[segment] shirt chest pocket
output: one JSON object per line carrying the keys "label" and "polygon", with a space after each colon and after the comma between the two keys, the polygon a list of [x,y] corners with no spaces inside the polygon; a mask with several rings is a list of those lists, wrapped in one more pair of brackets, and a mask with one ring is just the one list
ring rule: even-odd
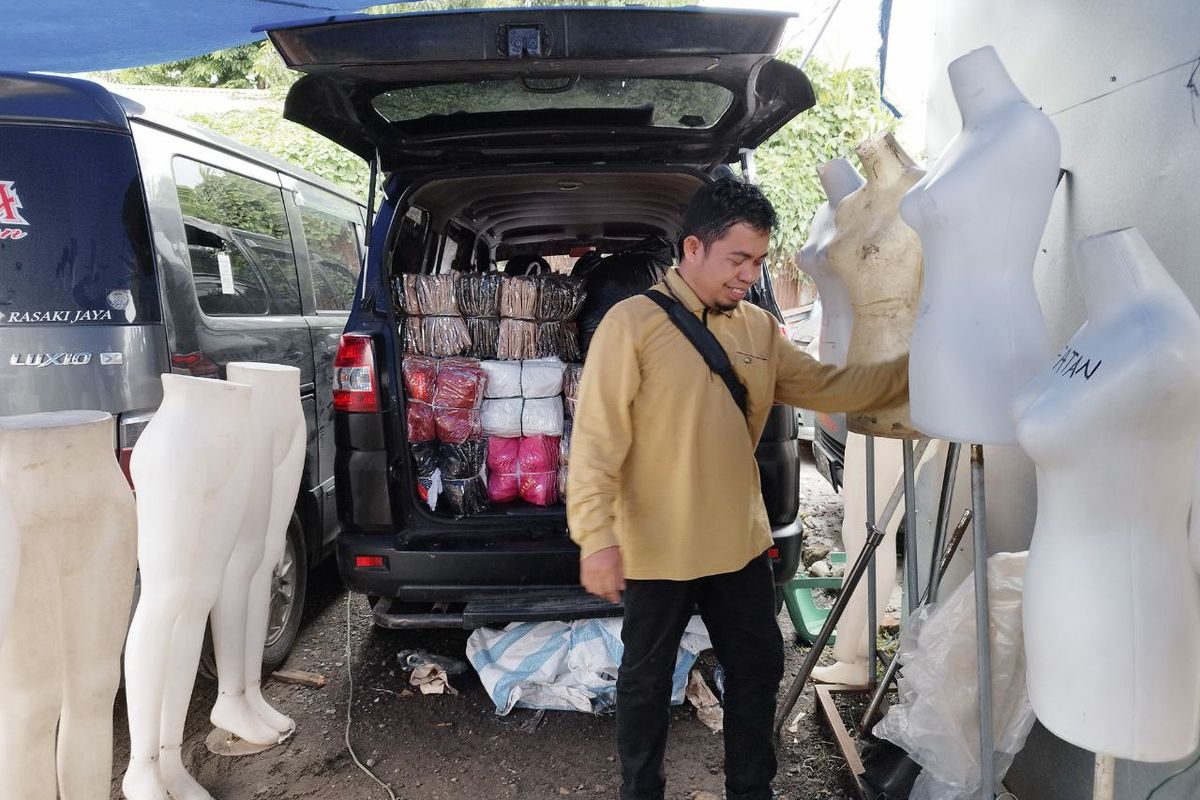
{"label": "shirt chest pocket", "polygon": [[731,355],[731,360],[735,373],[748,390],[750,410],[772,405],[774,395],[769,359],[744,350],[736,350]]}

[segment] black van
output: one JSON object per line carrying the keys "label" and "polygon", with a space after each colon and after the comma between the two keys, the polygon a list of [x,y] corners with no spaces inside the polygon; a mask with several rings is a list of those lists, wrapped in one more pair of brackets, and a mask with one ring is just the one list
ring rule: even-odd
{"label": "black van", "polygon": [[[374,165],[383,196],[372,230],[366,268],[339,353],[335,419],[337,495],[341,526],[337,547],[341,575],[351,588],[370,596],[376,623],[388,628],[465,627],[515,620],[566,619],[613,613],[613,606],[585,595],[578,585],[578,551],[568,537],[563,507],[505,503],[457,520],[429,509],[422,498],[407,435],[402,366],[407,359],[400,304],[405,275],[487,274],[510,260],[620,251],[648,237],[678,239],[681,212],[696,189],[740,160],[744,173],[752,169],[752,150],[814,101],[812,86],[800,70],[773,58],[790,14],[689,9],[518,8],[323,20],[267,30],[288,66],[307,73],[289,92],[284,114],[350,149]],[[758,451],[763,494],[774,529],[776,580],[792,578],[799,560],[797,420],[793,408],[775,407]],[[780,317],[767,275],[753,300]]]}
{"label": "black van", "polygon": [[0,72],[0,328],[0,415],[74,409],[105,410],[118,418],[118,441],[113,443],[122,465],[162,399],[160,374],[170,372],[220,378],[229,361],[263,361],[299,367],[309,437],[304,473],[283,557],[275,572],[265,663],[270,668],[283,662],[295,639],[305,595],[306,570],[331,552],[338,527],[333,495],[332,363],[360,272],[365,207],[341,189],[283,161],[114,94],[96,83],[61,77]]}

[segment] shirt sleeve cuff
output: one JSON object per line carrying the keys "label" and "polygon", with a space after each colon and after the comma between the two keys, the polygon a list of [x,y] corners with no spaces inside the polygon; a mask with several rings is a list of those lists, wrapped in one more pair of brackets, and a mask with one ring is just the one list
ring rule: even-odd
{"label": "shirt sleeve cuff", "polygon": [[617,539],[609,531],[596,531],[587,536],[586,538],[578,542],[581,552],[580,559],[584,559],[602,550],[619,545]]}

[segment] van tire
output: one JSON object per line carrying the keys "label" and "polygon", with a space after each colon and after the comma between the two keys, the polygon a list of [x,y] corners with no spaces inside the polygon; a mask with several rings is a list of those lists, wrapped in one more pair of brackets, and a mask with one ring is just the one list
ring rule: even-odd
{"label": "van tire", "polygon": [[293,513],[287,532],[284,553],[275,569],[272,578],[269,628],[263,654],[263,675],[270,674],[284,664],[296,641],[305,604],[308,570],[307,550],[304,533],[298,516]]}

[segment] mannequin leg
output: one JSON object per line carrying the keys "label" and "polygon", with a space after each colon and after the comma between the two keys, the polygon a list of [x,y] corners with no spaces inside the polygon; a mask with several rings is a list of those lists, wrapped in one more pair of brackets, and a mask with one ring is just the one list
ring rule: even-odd
{"label": "mannequin leg", "polygon": [[262,537],[265,533],[260,526],[249,524],[243,526],[240,540],[225,570],[220,594],[212,612],[212,629],[218,670],[219,694],[210,715],[213,724],[251,743],[264,745],[277,742],[281,732],[259,717],[246,692],[248,681],[245,668],[249,635],[257,626],[253,624],[252,592],[256,591],[256,572],[263,559]]}
{"label": "mannequin leg", "polygon": [[57,796],[55,760],[55,734],[62,703],[62,662],[59,609],[61,602],[51,562],[38,543],[24,543],[20,572],[21,578],[11,615],[8,633],[0,648],[0,684],[6,688],[0,695],[0,774],[6,796],[26,800],[55,800]]}
{"label": "mannequin leg", "polygon": [[[864,575],[847,605],[838,627],[837,640],[832,649],[836,664],[814,668],[812,675],[815,681],[851,685],[865,685],[868,681],[867,581]],[[844,517],[842,536],[848,564],[854,561],[866,543],[866,520],[865,437],[851,433],[847,441],[845,460]],[[898,508],[887,527],[884,540],[875,552],[876,598],[876,619],[880,620],[889,600],[896,573],[895,537],[901,515]],[[876,510],[881,514],[900,474],[900,449],[898,440],[876,438]]]}
{"label": "mannequin leg", "polygon": [[132,597],[136,563],[133,509],[130,501],[123,518],[108,531],[91,539],[87,552],[74,552],[70,556],[86,568],[76,569],[61,565],[64,585],[63,598],[89,598],[88,602],[64,616],[64,699],[58,735],[58,767],[60,794],[63,800],[85,800],[104,796],[111,790],[112,760],[113,703],[120,680],[120,658]]}
{"label": "mannequin leg", "polygon": [[182,763],[181,748],[185,724],[203,643],[205,626],[209,610],[215,601],[215,592],[211,590],[191,599],[176,622],[171,639],[161,712],[161,730],[159,742],[159,767],[163,785],[173,800],[212,800],[211,796],[187,771]]}
{"label": "mannequin leg", "polygon": [[263,558],[252,580],[249,600],[245,670],[247,701],[261,719],[285,737],[295,729],[294,721],[271,706],[261,694],[262,655],[268,627],[273,573],[285,550],[287,533],[303,467],[306,439],[303,417],[298,417],[291,431],[287,453],[273,471],[270,512]]}
{"label": "mannequin leg", "polygon": [[0,646],[3,643],[8,622],[16,595],[21,555],[20,533],[7,498],[0,489]]}

